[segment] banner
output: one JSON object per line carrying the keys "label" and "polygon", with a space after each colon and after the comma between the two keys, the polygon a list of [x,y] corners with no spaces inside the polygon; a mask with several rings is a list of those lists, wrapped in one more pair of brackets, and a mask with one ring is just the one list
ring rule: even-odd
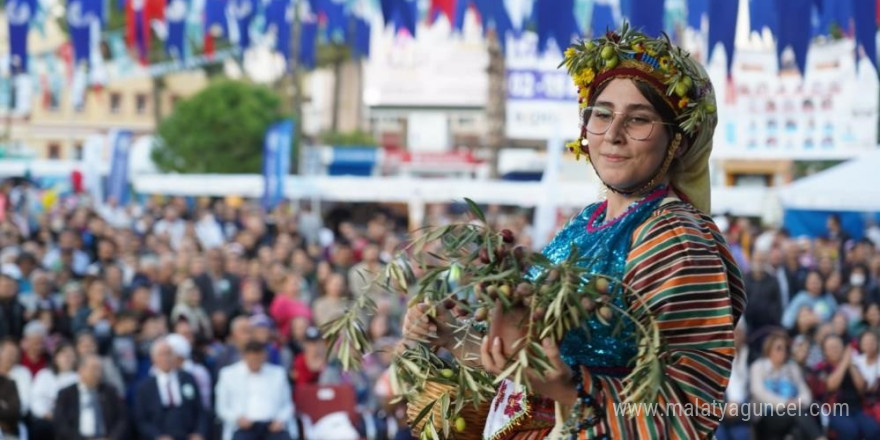
{"label": "banner", "polygon": [[286,178],[290,171],[291,151],[293,147],[293,134],[294,122],[290,120],[285,120],[271,125],[265,134],[263,157],[264,155],[263,168],[264,187],[263,208],[267,211],[273,209],[282,199],[284,195],[284,187]]}
{"label": "banner", "polygon": [[566,71],[558,68],[563,56],[557,51],[548,51],[542,54],[538,52],[538,37],[533,33],[525,31],[520,39],[511,40],[507,53],[507,80],[506,133],[508,138],[519,139],[551,140],[559,136],[559,126],[566,130],[560,135],[574,138],[578,133],[578,116],[577,91]]}
{"label": "banner", "polygon": [[166,3],[165,16],[167,23],[168,35],[165,43],[166,53],[175,60],[184,60],[186,57],[185,43],[186,21],[189,13],[186,0],[171,0]]}
{"label": "banner", "polygon": [[6,14],[9,26],[9,39],[11,58],[11,70],[13,75],[21,73],[27,73],[28,69],[27,37],[30,28],[30,24],[36,13],[37,6],[35,0],[9,0],[6,5]]}
{"label": "banner", "polygon": [[104,145],[107,138],[102,135],[96,134],[90,136],[85,142],[83,150],[83,183],[85,191],[90,195],[93,200],[98,201],[103,200],[103,193],[102,178],[100,170],[100,165],[104,159]]}
{"label": "banner", "polygon": [[114,130],[108,135],[113,149],[110,173],[108,181],[107,199],[114,198],[120,206],[128,203],[129,194],[128,167],[129,157],[132,141],[132,132],[128,130]]}

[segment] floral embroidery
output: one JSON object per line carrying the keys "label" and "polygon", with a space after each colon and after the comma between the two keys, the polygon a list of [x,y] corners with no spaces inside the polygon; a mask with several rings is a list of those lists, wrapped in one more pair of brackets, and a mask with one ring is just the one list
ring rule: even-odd
{"label": "floral embroidery", "polygon": [[523,410],[521,402],[523,398],[523,392],[518,392],[511,394],[508,398],[504,413],[506,416],[511,417],[515,416],[518,413]]}
{"label": "floral embroidery", "polygon": [[[507,383],[506,381],[502,382],[497,393],[497,394],[501,396],[505,395],[506,391]],[[498,407],[501,402],[502,399],[495,399],[495,401],[493,405],[492,412],[497,411]]]}

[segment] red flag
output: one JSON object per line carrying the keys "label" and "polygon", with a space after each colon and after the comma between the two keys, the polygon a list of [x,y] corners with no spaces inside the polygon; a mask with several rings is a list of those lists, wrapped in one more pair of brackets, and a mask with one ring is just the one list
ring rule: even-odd
{"label": "red flag", "polygon": [[71,184],[73,191],[77,194],[82,193],[84,189],[83,184],[83,176],[82,172],[78,170],[71,171]]}
{"label": "red flag", "polygon": [[432,23],[441,13],[445,15],[452,24],[455,19],[455,12],[456,0],[431,0],[429,13],[428,16]]}

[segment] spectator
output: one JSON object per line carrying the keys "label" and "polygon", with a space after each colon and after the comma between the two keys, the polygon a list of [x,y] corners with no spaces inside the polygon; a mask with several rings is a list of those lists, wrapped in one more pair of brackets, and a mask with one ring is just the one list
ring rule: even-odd
{"label": "spectator", "polygon": [[279,332],[283,339],[289,338],[291,322],[294,316],[311,315],[308,305],[301,298],[302,279],[297,273],[290,273],[284,275],[279,281],[279,287],[275,297],[272,302],[270,308],[270,314],[278,326]]}
{"label": "spectator", "polygon": [[220,311],[225,313],[227,317],[232,316],[239,305],[240,289],[241,280],[236,276],[229,273],[225,270],[225,259],[220,249],[214,248],[207,251],[207,270],[195,277],[195,282],[203,296],[204,309],[209,313]]}
{"label": "spectator", "polygon": [[25,314],[28,319],[32,319],[36,314],[38,310],[45,309],[55,311],[59,309],[59,305],[57,296],[54,292],[52,283],[48,273],[42,270],[35,270],[32,275],[31,283],[33,287],[33,294],[19,298],[21,303],[25,306]]}
{"label": "spectator", "polygon": [[288,428],[293,416],[293,408],[290,389],[286,375],[281,368],[266,363],[266,346],[254,341],[246,344],[243,360],[221,370],[216,388],[216,403],[217,413],[224,423],[224,440],[283,440],[290,439]]}
{"label": "spectator", "polygon": [[875,302],[871,302],[865,305],[863,316],[863,321],[857,329],[857,333],[866,330],[880,334],[880,303]]}
{"label": "spectator", "polygon": [[86,252],[80,249],[79,239],[76,232],[71,229],[66,229],[59,234],[57,245],[52,247],[45,255],[42,260],[43,267],[54,272],[60,272],[63,268],[68,268],[78,275],[83,275],[87,270],[90,260]]}
{"label": "spectator", "polygon": [[19,432],[19,421],[21,417],[22,410],[16,383],[12,380],[0,374],[0,438],[11,440],[18,440]]}
{"label": "spectator", "polygon": [[851,286],[847,289],[846,302],[839,307],[839,313],[843,314],[847,321],[848,330],[850,334],[857,334],[858,329],[863,320],[863,313],[865,305],[863,288],[859,286]]}
{"label": "spectator", "polygon": [[842,404],[848,409],[844,412],[835,412],[829,416],[829,428],[842,438],[855,440],[864,439],[875,439],[880,437],[880,425],[869,416],[862,408],[862,397],[866,388],[866,382],[853,361],[853,351],[851,347],[845,347],[842,339],[836,335],[829,335],[823,341],[823,351],[826,359],[820,370],[824,373],[826,390],[824,397],[825,403]]}
{"label": "spectator", "polygon": [[[190,340],[182,334],[177,333],[173,333],[164,338],[171,347],[175,362],[175,369],[184,371],[192,375],[198,388],[202,404],[205,410],[210,412],[212,409],[211,403],[212,399],[212,379],[207,369],[202,365],[192,360],[192,346]],[[182,331],[182,326],[178,324],[176,331]],[[187,327],[189,325],[185,323],[180,323]]]}
{"label": "spectator", "polygon": [[808,271],[805,290],[800,292],[794,297],[783,315],[782,323],[785,327],[790,329],[794,326],[796,318],[802,307],[807,307],[813,310],[821,322],[829,322],[831,318],[836,310],[837,304],[832,295],[823,291],[823,285],[822,278],[818,271]]}
{"label": "spectator", "polygon": [[85,301],[85,297],[80,284],[75,282],[71,282],[66,285],[63,290],[64,294],[63,305],[58,317],[58,330],[65,336],[72,339],[76,333],[74,329],[80,316],[84,316],[87,314]]}
{"label": "spectator", "polygon": [[291,378],[295,385],[308,384],[317,384],[326,366],[326,347],[318,329],[314,327],[309,327],[305,333],[305,339],[303,343],[303,351],[295,357],[293,369],[291,371]]}
{"label": "spectator", "polygon": [[313,313],[315,324],[320,327],[345,313],[348,307],[347,294],[345,283],[345,278],[339,273],[331,273],[323,284],[322,295],[316,299],[313,305]]}
{"label": "spectator", "polygon": [[80,359],[80,364],[78,369],[79,381],[75,384],[61,390],[58,395],[53,417],[56,437],[60,439],[79,440],[94,439],[125,440],[129,439],[129,427],[124,403],[113,390],[102,381],[102,361],[97,355],[86,355]]}
{"label": "spectator", "polygon": [[17,267],[9,263],[0,265],[0,338],[11,337],[18,339],[22,336],[22,331],[25,324],[25,309],[17,299],[18,289],[18,284],[20,277],[20,272]]}
{"label": "spectator", "polygon": [[750,272],[746,273],[744,277],[745,290],[748,297],[748,303],[744,315],[748,327],[750,344],[750,353],[755,357],[760,351],[764,338],[768,331],[779,326],[782,318],[782,301],[778,281],[769,272],[767,262],[768,255],[763,252],[754,252],[753,259]]}
{"label": "spectator", "polygon": [[725,393],[726,403],[725,410],[726,414],[715,432],[717,440],[747,440],[751,438],[751,428],[741,410],[744,404],[748,404],[749,370],[747,361],[750,348],[746,343],[746,331],[744,323],[741,321],[734,330],[735,345],[736,351],[732,365],[730,378]]}
{"label": "spectator", "polygon": [[200,305],[201,295],[200,291],[195,282],[188,278],[179,285],[177,292],[177,303],[171,313],[171,321],[176,322],[180,320],[184,320],[191,324],[198,338],[209,340],[212,338],[212,330],[211,323],[205,311]]}
{"label": "spectator", "polygon": [[21,344],[22,350],[21,365],[28,369],[32,378],[41,370],[50,364],[46,351],[46,339],[48,335],[48,329],[39,321],[30,321],[25,327]]}
{"label": "spectator", "polygon": [[114,327],[114,333],[110,350],[110,357],[119,369],[122,375],[123,381],[127,384],[133,383],[138,373],[138,345],[136,334],[138,327],[138,319],[132,312],[124,311],[118,315]]}
{"label": "spectator", "polygon": [[14,339],[7,338],[0,341],[0,376],[6,377],[15,382],[18,393],[18,398],[22,416],[26,415],[29,409],[29,399],[31,394],[32,382],[32,375],[28,369],[19,364],[20,356],[19,348]]}
{"label": "spectator", "polygon": [[209,420],[203,406],[195,379],[188,373],[176,368],[177,363],[171,347],[167,340],[161,339],[152,344],[151,357],[153,368],[153,375],[138,386],[135,413],[137,430],[142,437],[163,440],[203,440],[208,438]]}
{"label": "spectator", "polygon": [[775,411],[781,405],[795,405],[804,409],[812,403],[812,395],[797,365],[788,358],[789,339],[784,333],[772,333],[764,340],[763,356],[750,366],[750,388],[753,400],[763,409],[765,404],[771,404],[773,409],[762,414],[756,430],[758,440],[780,438],[795,431],[802,433],[807,440],[826,439],[815,419],[805,415],[792,414],[787,411]]}
{"label": "spectator", "polygon": [[93,334],[85,330],[76,336],[75,346],[78,359],[82,360],[85,356],[94,355],[98,356],[101,361],[102,367],[101,379],[117,392],[120,397],[125,395],[125,384],[120,371],[113,360],[111,358],[99,355],[97,342]]}
{"label": "spectator", "polygon": [[76,335],[85,330],[89,330],[93,333],[99,344],[105,347],[112,335],[112,322],[114,318],[112,310],[109,305],[108,300],[108,292],[106,285],[102,279],[96,278],[89,283],[86,292],[86,306],[76,318],[73,329]]}
{"label": "spectator", "polygon": [[76,356],[74,347],[68,343],[63,343],[56,348],[54,353],[51,366],[43,369],[37,374],[31,390],[30,409],[32,418],[30,437],[35,440],[51,440],[55,438],[53,426],[53,414],[58,393],[63,389],[78,382],[78,376],[75,370]]}
{"label": "spectator", "polygon": [[875,332],[866,331],[861,333],[859,340],[859,349],[860,353],[853,356],[853,363],[861,374],[865,381],[866,390],[873,390],[877,389],[880,381],[880,351],[878,351],[878,336]]}
{"label": "spectator", "polygon": [[253,278],[247,277],[242,282],[241,291],[240,306],[236,313],[241,315],[250,316],[269,313],[267,309],[262,302],[262,286],[258,278]]}
{"label": "spectator", "polygon": [[253,329],[248,317],[241,316],[233,319],[230,327],[231,329],[229,341],[222,347],[217,355],[216,363],[218,370],[238,362],[242,359],[242,354],[245,346],[252,338]]}
{"label": "spectator", "polygon": [[[255,315],[250,318],[251,326],[253,332],[251,338],[252,340],[264,345],[267,353],[267,361],[274,365],[282,365],[281,352],[280,347],[274,340],[274,331],[272,319],[265,315]],[[290,362],[288,359],[287,365],[289,368]]]}

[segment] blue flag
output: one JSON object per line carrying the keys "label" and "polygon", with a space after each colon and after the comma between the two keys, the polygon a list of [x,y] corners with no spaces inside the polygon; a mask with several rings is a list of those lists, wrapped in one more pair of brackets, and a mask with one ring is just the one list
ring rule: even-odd
{"label": "blue flag", "polygon": [[237,29],[237,44],[242,49],[250,48],[250,29],[251,23],[256,15],[257,4],[255,0],[230,0],[230,7]]}
{"label": "blue flag", "polygon": [[289,0],[270,0],[265,9],[265,33],[274,33],[275,37],[275,50],[282,55],[286,61],[289,61],[291,52],[290,42],[291,38],[291,30],[293,14]]}
{"label": "blue flag", "polygon": [[189,14],[189,5],[187,0],[171,0],[166,4],[165,13],[165,17],[168,28],[168,35],[165,43],[166,53],[173,58],[181,61],[186,58],[186,51],[185,47],[186,35],[186,21]]}
{"label": "blue flag", "polygon": [[811,18],[812,0],[779,0],[778,7],[780,16],[784,13],[785,19],[779,21],[779,28],[777,38],[777,57],[779,58],[786,47],[791,46],[795,56],[796,63],[802,75],[805,73],[807,52],[812,35]]}
{"label": "blue flag", "polygon": [[738,6],[738,0],[715,0],[710,3],[709,8],[709,35],[708,37],[709,45],[708,49],[709,55],[707,59],[711,59],[716,44],[720,42],[724,48],[726,53],[726,71],[728,75],[731,73],[734,50],[734,43],[736,28],[736,22]]}
{"label": "blue flag", "polygon": [[857,46],[861,45],[867,56],[873,65],[877,68],[877,47],[876,43],[877,25],[876,19],[877,13],[877,3],[873,0],[864,0],[855,2],[855,37]]}
{"label": "blue flag", "polygon": [[551,1],[536,1],[533,6],[533,15],[537,29],[536,30],[538,37],[538,51],[542,53],[546,50],[548,41],[553,38],[560,50],[565,50],[570,44],[574,36],[579,34],[578,26],[574,16],[574,0],[555,0]]}
{"label": "blue flag", "polygon": [[702,24],[702,19],[708,12],[709,4],[709,0],[687,0],[688,18],[688,26],[694,29],[700,29]]}
{"label": "blue flag", "polygon": [[632,25],[635,29],[639,29],[647,35],[655,37],[659,36],[663,30],[664,6],[664,0],[640,0],[637,6],[630,10],[629,15]]}
{"label": "blue flag", "polygon": [[290,171],[290,165],[291,151],[293,147],[293,132],[294,122],[290,120],[283,120],[270,126],[265,135],[263,155],[263,173],[264,183],[263,208],[268,211],[274,208],[284,198],[284,187],[286,178]]}
{"label": "blue flag", "polygon": [[309,68],[313,68],[316,61],[316,48],[318,29],[318,23],[315,21],[303,21],[301,24],[300,45],[299,62],[302,66]]}
{"label": "blue flag", "polygon": [[27,73],[28,67],[27,39],[31,22],[35,17],[37,10],[37,5],[36,0],[9,0],[6,5],[6,14],[9,26],[10,60],[11,74]]}
{"label": "blue flag", "polygon": [[71,37],[74,56],[74,64],[78,65],[84,62],[88,65],[90,62],[92,43],[91,45],[92,32],[91,28],[92,22],[100,19],[98,6],[102,0],[69,0],[67,7],[67,22]]}
{"label": "blue flag", "polygon": [[228,32],[227,7],[228,5],[227,0],[206,0],[205,13],[205,20],[206,34],[213,38],[228,38]]}
{"label": "blue flag", "polygon": [[114,130],[109,135],[112,147],[112,157],[111,168],[108,180],[108,185],[107,198],[113,197],[121,206],[128,202],[129,192],[128,170],[129,166],[129,158],[132,141],[132,132],[128,130]]}

